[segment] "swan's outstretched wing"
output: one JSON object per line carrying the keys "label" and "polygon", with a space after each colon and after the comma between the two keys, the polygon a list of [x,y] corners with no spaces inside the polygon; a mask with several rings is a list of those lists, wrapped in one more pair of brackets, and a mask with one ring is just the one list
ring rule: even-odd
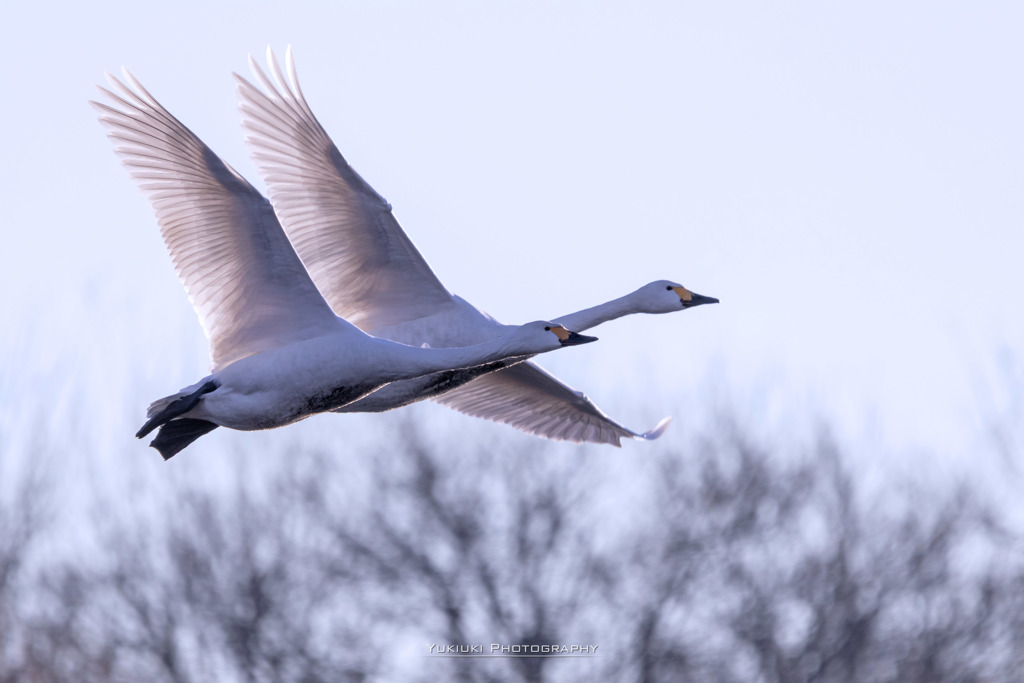
{"label": "swan's outstretched wing", "polygon": [[129,72],[124,73],[132,88],[107,74],[116,92],[100,87],[109,102],[93,102],[121,160],[153,204],[161,231],[174,265],[208,335],[214,371],[248,355],[337,329],[338,321],[293,250],[268,201],[153,98]]}
{"label": "swan's outstretched wing", "polygon": [[[349,166],[311,111],[299,86],[290,49],[286,56],[290,86],[271,51],[267,50],[273,81],[250,59],[251,69],[266,93],[238,75],[240,106],[247,139],[281,221],[310,274],[336,313],[365,330],[383,330],[441,312],[451,315],[456,303],[398,224],[388,203]],[[638,434],[613,422],[584,397],[533,364],[524,364],[479,378],[437,399],[440,403],[467,414],[510,424],[524,431],[554,439],[616,444],[624,437],[657,438],[667,426],[667,420],[647,434]]]}
{"label": "swan's outstretched wing", "polygon": [[637,433],[616,423],[607,416],[583,394],[575,391],[532,362],[525,362],[477,378],[466,384],[435,398],[437,402],[469,415],[508,424],[524,432],[551,439],[575,442],[605,443],[619,446],[622,438],[656,439],[664,432],[670,420],[668,417],[647,433]]}
{"label": "swan's outstretched wing", "polygon": [[287,63],[291,84],[287,84],[275,57],[267,50],[276,86],[250,57],[250,66],[266,93],[237,75],[243,124],[254,159],[268,186],[269,196],[291,240],[314,281],[337,314],[365,330],[373,330],[430,315],[451,302],[451,297],[396,221],[389,204],[368,185],[344,159],[306,103],[300,90],[289,48]]}

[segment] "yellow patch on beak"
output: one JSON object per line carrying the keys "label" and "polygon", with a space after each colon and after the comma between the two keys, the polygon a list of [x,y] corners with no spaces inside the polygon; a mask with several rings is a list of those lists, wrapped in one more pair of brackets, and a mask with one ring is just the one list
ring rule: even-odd
{"label": "yellow patch on beak", "polygon": [[672,287],[673,291],[675,291],[682,301],[691,301],[693,297],[692,293],[684,287],[680,286],[678,287]]}
{"label": "yellow patch on beak", "polygon": [[568,339],[571,333],[564,327],[559,325],[549,327],[549,331],[555,334],[560,341],[564,341]]}

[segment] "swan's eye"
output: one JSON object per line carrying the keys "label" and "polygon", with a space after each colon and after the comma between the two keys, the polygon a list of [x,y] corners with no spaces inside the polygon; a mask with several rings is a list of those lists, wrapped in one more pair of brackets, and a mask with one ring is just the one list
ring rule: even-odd
{"label": "swan's eye", "polygon": [[551,329],[551,327],[549,326],[544,327],[545,331],[550,331]]}
{"label": "swan's eye", "polygon": [[668,286],[667,285],[666,290],[671,291],[673,289],[672,286]]}

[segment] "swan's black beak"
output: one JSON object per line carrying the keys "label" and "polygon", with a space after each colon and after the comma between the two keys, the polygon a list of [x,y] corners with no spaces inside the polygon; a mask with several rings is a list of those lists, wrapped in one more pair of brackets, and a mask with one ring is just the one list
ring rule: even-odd
{"label": "swan's black beak", "polygon": [[575,332],[570,331],[561,325],[552,325],[544,328],[555,334],[562,346],[572,346],[597,341],[596,337],[581,335]]}
{"label": "swan's black beak", "polygon": [[719,299],[717,298],[706,296],[691,292],[688,300],[685,299],[681,301],[682,308],[686,309],[689,308],[704,304],[715,304],[719,303]]}
{"label": "swan's black beak", "polygon": [[582,335],[575,332],[569,331],[567,337],[563,339],[560,339],[561,346],[573,346],[593,342],[598,340],[598,337]]}

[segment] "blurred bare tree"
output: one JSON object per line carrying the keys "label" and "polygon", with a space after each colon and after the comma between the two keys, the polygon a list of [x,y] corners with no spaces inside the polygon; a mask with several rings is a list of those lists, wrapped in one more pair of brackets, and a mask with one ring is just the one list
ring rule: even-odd
{"label": "blurred bare tree", "polygon": [[360,651],[369,623],[355,624],[349,606],[336,601],[347,597],[337,586],[324,585],[322,570],[310,561],[317,552],[308,533],[312,520],[301,518],[296,488],[271,483],[266,491],[248,490],[240,484],[234,491],[211,492],[196,488],[181,490],[163,512],[164,524],[157,526],[119,518],[103,526],[102,545],[108,553],[96,565],[67,564],[47,573],[41,584],[47,618],[37,619],[34,658],[40,672],[39,680],[98,681],[267,681],[338,682],[363,680],[362,665],[352,666],[350,653]]}
{"label": "blurred bare tree", "polygon": [[37,468],[30,467],[25,473],[13,477],[14,481],[5,481],[0,497],[0,683],[12,683],[22,680],[27,666],[28,632],[23,626],[29,619],[30,602],[25,598],[30,594],[33,581],[30,573],[32,569],[31,561],[42,537],[48,529],[49,523],[47,488],[48,481]]}
{"label": "blurred bare tree", "polygon": [[[790,463],[746,441],[742,430],[724,425],[703,449],[697,476],[672,457],[664,459],[654,498],[671,507],[659,539],[641,538],[634,549],[634,559],[660,549],[659,568],[646,575],[650,598],[633,606],[635,637],[630,647],[639,660],[623,680],[658,681],[922,681],[1015,680],[1024,668],[1020,617],[1021,538],[1000,526],[981,496],[965,486],[941,494],[894,481],[870,496],[832,440],[822,437],[807,456]],[[629,648],[619,660],[628,662]]]}
{"label": "blurred bare tree", "polygon": [[[853,470],[852,459],[825,433],[801,450],[756,441],[743,426],[723,418],[685,448],[659,444],[631,450],[564,448],[522,437],[487,445],[477,438],[436,438],[410,421],[373,454],[275,453],[294,468],[256,482],[241,480],[230,492],[185,485],[152,523],[128,515],[99,521],[101,554],[42,566],[13,593],[0,581],[0,637],[6,664],[0,674],[13,681],[309,681],[409,680],[510,681],[1011,681],[1024,669],[1024,544],[978,492],[966,486],[938,492],[906,481],[869,486]],[[595,657],[437,657],[429,646],[480,645],[488,655],[490,645],[598,645]],[[17,501],[1,510],[0,568],[17,565],[27,546],[4,515],[24,505]]]}
{"label": "blurred bare tree", "polygon": [[[320,520],[334,542],[323,562],[335,576],[369,587],[383,600],[372,609],[415,631],[415,654],[422,660],[430,645],[483,645],[487,655],[491,644],[544,645],[592,641],[599,633],[584,620],[600,608],[611,589],[609,559],[600,545],[603,513],[598,483],[604,468],[585,451],[554,453],[545,442],[519,441],[515,443],[432,445],[414,423],[405,422],[397,449],[378,455],[371,464],[371,503],[356,511],[340,502],[346,498],[310,486],[308,517]],[[422,680],[508,681],[562,680],[549,674],[558,659],[517,657],[502,659],[437,658],[421,661]]]}

